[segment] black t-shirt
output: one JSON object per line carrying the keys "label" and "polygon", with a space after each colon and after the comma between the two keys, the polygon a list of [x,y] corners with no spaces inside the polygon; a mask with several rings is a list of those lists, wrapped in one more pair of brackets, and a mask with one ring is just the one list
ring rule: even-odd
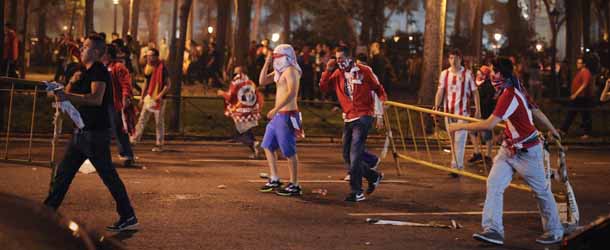
{"label": "black t-shirt", "polygon": [[108,130],[111,126],[110,119],[111,109],[113,105],[113,98],[110,76],[107,68],[100,62],[95,62],[89,69],[85,69],[82,71],[81,80],[77,82],[72,86],[71,91],[72,93],[81,94],[91,94],[91,84],[95,81],[105,82],[105,92],[101,106],[80,105],[76,107],[82,118],[85,125],[84,130]]}

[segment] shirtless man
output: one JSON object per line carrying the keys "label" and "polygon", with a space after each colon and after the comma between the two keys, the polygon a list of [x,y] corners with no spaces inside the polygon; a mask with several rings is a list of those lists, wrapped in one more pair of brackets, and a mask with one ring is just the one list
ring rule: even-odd
{"label": "shirtless man", "polygon": [[[263,148],[270,168],[270,174],[269,181],[258,191],[265,192],[271,192],[275,190],[277,195],[286,196],[294,196],[301,195],[302,191],[299,185],[297,177],[298,158],[296,152],[296,138],[303,135],[302,130],[300,115],[297,104],[297,95],[299,88],[299,81],[302,71],[298,65],[296,55],[292,46],[286,44],[282,44],[274,49],[273,53],[268,54],[260,75],[259,83],[261,87],[275,82],[277,90],[276,92],[275,105],[267,114],[267,118],[271,120],[267,126],[261,147]],[[283,155],[287,158],[290,166],[290,183],[283,188],[277,173],[276,160],[276,156],[275,152],[278,148],[282,151]],[[274,72],[267,74],[269,66],[273,62]]]}

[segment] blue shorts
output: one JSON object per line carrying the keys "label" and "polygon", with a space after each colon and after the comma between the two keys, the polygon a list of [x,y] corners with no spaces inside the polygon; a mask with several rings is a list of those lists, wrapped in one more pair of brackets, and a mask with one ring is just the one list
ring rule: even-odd
{"label": "blue shorts", "polygon": [[267,125],[263,140],[261,146],[262,148],[267,149],[271,151],[275,151],[279,148],[282,152],[285,157],[293,157],[296,153],[296,138],[295,131],[292,125],[291,126],[290,114],[282,113],[277,113],[273,118]]}

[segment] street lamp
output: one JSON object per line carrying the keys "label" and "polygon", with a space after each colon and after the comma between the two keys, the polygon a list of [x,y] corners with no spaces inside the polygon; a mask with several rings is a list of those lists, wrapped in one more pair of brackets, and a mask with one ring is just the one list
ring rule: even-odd
{"label": "street lamp", "polygon": [[541,44],[536,44],[535,47],[537,52],[541,52],[543,48],[543,45]]}
{"label": "street lamp", "polygon": [[114,20],[113,33],[116,33],[117,31],[117,5],[119,4],[119,0],[113,0],[114,17]]}
{"label": "street lamp", "polygon": [[410,41],[413,41],[414,37],[413,39],[413,36],[409,35],[411,36],[408,36],[408,40]]}
{"label": "street lamp", "polygon": [[208,26],[207,30],[209,34],[212,34],[214,30],[215,29],[211,26]]}
{"label": "street lamp", "polygon": [[280,37],[280,34],[278,33],[273,33],[271,39],[273,43],[274,41],[274,43],[278,41],[279,41]]}
{"label": "street lamp", "polygon": [[66,25],[65,24],[62,28],[63,31],[67,31],[68,30],[68,26]]}
{"label": "street lamp", "polygon": [[396,44],[400,39],[401,38],[397,35],[396,34],[393,38],[393,40]]}

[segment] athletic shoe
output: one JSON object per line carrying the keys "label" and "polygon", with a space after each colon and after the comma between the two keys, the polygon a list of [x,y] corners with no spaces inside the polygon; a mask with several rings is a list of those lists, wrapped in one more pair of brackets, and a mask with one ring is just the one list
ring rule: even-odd
{"label": "athletic shoe", "polygon": [[548,233],[546,233],[536,238],[536,242],[542,244],[555,244],[561,242],[562,238],[562,236],[558,236]]}
{"label": "athletic shoe", "polygon": [[350,181],[351,179],[349,172],[343,179],[345,181]]}
{"label": "athletic shoe", "polygon": [[137,230],[139,224],[137,218],[134,216],[124,219],[122,218],[118,221],[112,225],[106,227],[106,230],[112,232],[119,232]]}
{"label": "athletic shoe", "polygon": [[157,145],[153,147],[151,151],[154,152],[163,152],[162,146],[158,145]]}
{"label": "athletic shoe", "polygon": [[379,166],[381,162],[381,158],[378,158],[376,163],[375,164],[371,169],[372,170],[378,171],[376,170],[378,170],[378,166]]}
{"label": "athletic shoe", "polygon": [[366,194],[369,195],[374,192],[376,188],[380,183],[384,176],[384,174],[380,172],[379,172],[377,177],[374,182],[369,182],[368,189],[367,187]]}
{"label": "athletic shoe", "polygon": [[483,157],[481,153],[475,153],[468,161],[468,163],[475,163],[483,160]]}
{"label": "athletic shoe", "polygon": [[351,202],[357,202],[362,201],[366,199],[364,195],[360,192],[358,193],[352,193],[344,199],[346,200],[344,201]]}
{"label": "athletic shoe", "polygon": [[124,160],[123,165],[125,167],[133,167],[135,165],[135,161],[132,159],[126,159],[128,160]]}
{"label": "athletic shoe", "polygon": [[280,188],[282,184],[279,179],[277,180],[273,180],[269,179],[269,181],[263,186],[258,190],[261,192],[265,192],[263,193],[270,192],[271,192],[276,189]]}
{"label": "athletic shoe", "polygon": [[285,187],[276,191],[276,194],[282,196],[298,196],[302,195],[302,191],[300,187],[301,186],[295,185],[292,183],[290,183]]}
{"label": "athletic shoe", "polygon": [[494,231],[483,231],[485,232],[478,233],[474,233],[472,237],[476,240],[483,242],[492,244],[497,245],[502,245],[504,244],[504,240],[503,236],[498,233]]}

